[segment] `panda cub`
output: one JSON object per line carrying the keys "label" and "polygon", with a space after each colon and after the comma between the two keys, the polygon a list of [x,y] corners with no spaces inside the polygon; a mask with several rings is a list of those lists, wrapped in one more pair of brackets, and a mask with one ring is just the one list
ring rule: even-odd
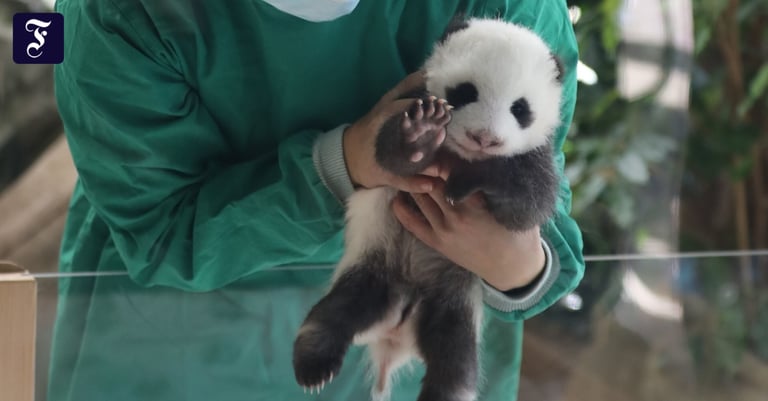
{"label": "panda cub", "polygon": [[[500,224],[513,231],[522,231],[544,223],[554,212],[558,185],[553,160],[552,137],[560,122],[563,68],[543,40],[527,28],[495,19],[458,19],[451,23],[424,65],[426,88],[408,111],[385,122],[376,140],[376,159],[387,170],[405,176],[418,173],[440,156],[455,159],[445,189],[447,199],[452,205],[481,190],[488,209]],[[387,187],[357,190],[348,200],[345,252],[334,273],[331,289],[309,312],[294,342],[293,366],[298,384],[313,392],[319,391],[337,375],[350,344],[368,345],[374,382],[371,396],[379,401],[388,397],[394,371],[415,359],[427,366],[418,401],[476,400],[479,375],[478,343],[480,339],[483,301],[481,279],[420,242],[402,227],[391,211],[390,203],[397,191]]]}

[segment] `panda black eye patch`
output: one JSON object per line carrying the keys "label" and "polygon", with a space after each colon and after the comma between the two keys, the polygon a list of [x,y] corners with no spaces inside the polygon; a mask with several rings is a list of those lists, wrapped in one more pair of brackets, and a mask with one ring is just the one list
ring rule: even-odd
{"label": "panda black eye patch", "polygon": [[450,105],[457,109],[474,102],[478,101],[478,91],[474,84],[469,82],[465,82],[453,87],[446,89],[446,99]]}
{"label": "panda black eye patch", "polygon": [[530,109],[528,101],[524,98],[518,98],[513,104],[510,109],[510,111],[515,117],[522,128],[527,128],[532,124],[533,120],[533,115]]}

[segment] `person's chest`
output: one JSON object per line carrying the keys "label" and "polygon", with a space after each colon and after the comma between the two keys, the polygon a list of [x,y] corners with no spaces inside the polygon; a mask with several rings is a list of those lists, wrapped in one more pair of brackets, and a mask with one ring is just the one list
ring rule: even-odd
{"label": "person's chest", "polygon": [[[414,18],[403,14],[414,14],[404,0],[362,1],[352,14],[327,23],[310,23],[280,12],[268,4],[258,0],[237,0],[222,2],[177,2],[174,7],[157,3],[145,4],[167,49],[173,54],[180,72],[218,125],[235,152],[244,157],[259,153],[259,149],[271,149],[284,138],[303,130],[327,131],[345,123],[351,123],[366,113],[382,95],[406,75],[418,68],[442,29],[449,12],[442,18],[426,15]],[[420,34],[403,37],[402,27],[409,24],[421,24]]]}

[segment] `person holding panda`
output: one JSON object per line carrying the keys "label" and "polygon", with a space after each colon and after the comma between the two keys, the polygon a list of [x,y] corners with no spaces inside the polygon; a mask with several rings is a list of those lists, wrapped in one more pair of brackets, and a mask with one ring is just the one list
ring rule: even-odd
{"label": "person holding panda", "polygon": [[[128,274],[62,279],[50,373],[48,400],[231,400],[364,399],[369,396],[364,372],[356,369],[364,354],[351,349],[339,377],[319,395],[305,395],[292,376],[291,341],[308,307],[318,298],[329,272],[300,266],[337,263],[343,249],[344,200],[358,187],[388,186],[425,195],[426,207],[441,213],[444,224],[435,225],[398,201],[390,206],[405,228],[461,266],[483,278],[488,314],[481,357],[485,379],[479,400],[508,400],[517,394],[523,321],[541,312],[577,286],[584,269],[579,228],[569,216],[570,192],[563,172],[562,144],[575,107],[577,46],[564,1],[448,0],[443,2],[326,0],[318,1],[234,0],[223,2],[57,0],[56,11],[65,15],[65,61],[55,67],[56,97],[79,178],[70,205],[61,251],[61,272],[124,271]],[[397,177],[378,166],[373,155],[376,135],[386,119],[405,110],[412,102],[398,98],[424,82],[418,69],[452,17],[458,13],[481,17],[497,17],[529,27],[546,40],[564,64],[562,122],[554,140],[560,185],[556,216],[544,225],[523,234],[512,234],[492,219],[476,196],[454,207],[445,202],[441,185],[450,170],[436,163],[413,177]],[[415,399],[422,371],[418,368],[398,380],[392,399]]]}

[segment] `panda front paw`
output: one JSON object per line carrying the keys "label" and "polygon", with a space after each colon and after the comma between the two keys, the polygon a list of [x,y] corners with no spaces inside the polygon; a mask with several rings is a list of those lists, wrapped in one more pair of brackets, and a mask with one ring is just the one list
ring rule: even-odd
{"label": "panda front paw", "polygon": [[434,155],[435,151],[443,142],[446,136],[445,127],[451,118],[450,110],[453,108],[443,99],[438,99],[432,96],[425,100],[417,99],[411,107],[410,112],[406,111],[402,117],[401,128],[405,146],[411,162],[416,163],[422,160],[428,155]]}
{"label": "panda front paw", "polygon": [[392,117],[383,126],[376,143],[376,155],[377,161],[382,167],[395,174],[402,176],[408,176],[420,173],[433,161],[436,153],[446,136],[446,126],[451,120],[451,107],[446,100],[431,96],[425,99],[416,99],[408,110],[402,114]]}

